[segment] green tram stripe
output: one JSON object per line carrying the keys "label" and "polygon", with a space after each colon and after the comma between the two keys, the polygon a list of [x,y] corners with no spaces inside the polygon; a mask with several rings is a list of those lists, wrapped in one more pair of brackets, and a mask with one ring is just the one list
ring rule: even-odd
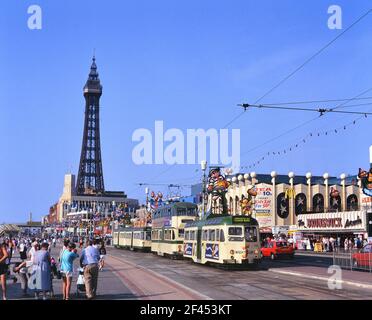
{"label": "green tram stripe", "polygon": [[153,243],[161,243],[176,244],[183,244],[183,241],[177,241],[173,240],[175,241],[169,240],[152,240]]}

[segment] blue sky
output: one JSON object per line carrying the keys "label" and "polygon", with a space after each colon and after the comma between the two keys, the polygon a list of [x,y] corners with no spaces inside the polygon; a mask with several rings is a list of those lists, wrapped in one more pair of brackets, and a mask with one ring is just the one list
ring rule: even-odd
{"label": "blue sky", "polygon": [[[0,146],[2,153],[0,160],[0,221],[24,221],[30,211],[37,220],[47,213],[50,205],[57,201],[62,191],[64,174],[70,171],[77,174],[83,129],[84,101],[82,90],[88,75],[93,49],[96,49],[97,65],[104,91],[101,100],[101,138],[105,189],[126,191],[129,197],[144,199],[144,191],[134,183],[194,183],[198,178],[195,165],[175,166],[169,169],[167,165],[135,166],[130,155],[135,144],[131,140],[132,132],[139,127],[153,130],[155,120],[163,120],[166,128],[221,128],[241,111],[235,104],[255,101],[280,80],[342,31],[328,29],[328,6],[335,4],[342,6],[344,29],[370,8],[370,1],[300,1],[228,1],[139,1],[57,0],[19,1],[3,0],[0,15],[0,37],[2,45],[0,52]],[[371,15],[363,20],[303,69],[264,99],[261,103],[353,97],[372,86],[372,44],[370,37],[372,19]],[[339,134],[313,139],[288,155],[268,158],[253,170],[262,174],[275,170],[283,174],[293,171],[300,176],[310,170],[315,174],[329,173],[337,176],[342,173],[355,174],[359,167],[368,167],[368,150],[371,140],[368,136],[372,119],[368,118]],[[247,151],[313,117],[311,113],[268,110],[250,110],[229,127],[241,129],[241,153]],[[353,120],[356,116],[329,114],[275,141],[242,156],[241,165],[250,165],[267,152],[283,149],[309,133],[338,127]],[[43,11],[43,30],[30,30],[27,26],[27,8],[34,3],[40,5]],[[352,109],[365,111],[372,109],[371,105]]]}

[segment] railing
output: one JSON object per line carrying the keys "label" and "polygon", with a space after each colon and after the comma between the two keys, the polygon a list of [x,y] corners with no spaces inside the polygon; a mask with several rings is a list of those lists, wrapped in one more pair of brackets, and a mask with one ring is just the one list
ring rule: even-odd
{"label": "railing", "polygon": [[333,264],[339,266],[343,269],[352,270],[350,271],[357,270],[361,270],[365,271],[372,272],[372,252],[363,252],[363,249],[357,249],[345,250],[337,248],[333,253]]}

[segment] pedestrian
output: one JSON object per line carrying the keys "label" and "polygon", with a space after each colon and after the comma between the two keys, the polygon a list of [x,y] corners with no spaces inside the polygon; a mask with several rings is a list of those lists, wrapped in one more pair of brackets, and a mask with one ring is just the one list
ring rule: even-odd
{"label": "pedestrian", "polygon": [[7,245],[4,241],[0,246],[0,278],[2,290],[3,300],[7,300],[6,295],[7,291],[6,284],[6,278],[8,270],[8,264],[6,263],[8,259],[9,255],[7,248]]}
{"label": "pedestrian", "polygon": [[36,252],[37,251],[41,248],[39,248],[39,243],[34,239],[31,245],[31,249],[29,251],[28,256],[30,261],[34,262],[34,260]]}
{"label": "pedestrian", "polygon": [[21,240],[19,246],[20,259],[22,260],[22,261],[27,259],[27,249],[26,245],[25,245],[23,240]]}
{"label": "pedestrian", "polygon": [[104,263],[106,254],[106,250],[105,245],[103,240],[102,239],[100,250],[99,248],[100,257],[99,266],[99,270],[102,270],[104,266]]}
{"label": "pedestrian", "polygon": [[351,237],[348,241],[348,246],[349,250],[352,250],[354,247],[354,243]]}
{"label": "pedestrian", "polygon": [[69,247],[63,253],[61,259],[61,270],[63,282],[63,300],[69,300],[72,280],[73,274],[73,262],[78,256],[77,251],[75,243],[71,243],[67,246]]}
{"label": "pedestrian", "polygon": [[35,298],[38,299],[41,291],[43,294],[43,300],[47,300],[46,293],[52,291],[52,285],[51,264],[51,260],[48,248],[49,246],[47,242],[43,242],[41,246],[41,250],[38,250],[35,255],[35,262],[37,266],[36,273],[36,285]]}
{"label": "pedestrian", "polygon": [[348,238],[345,238],[344,243],[344,250],[347,251],[348,251],[349,242]]}
{"label": "pedestrian", "polygon": [[87,240],[87,247],[83,251],[80,259],[80,263],[84,270],[84,276],[86,288],[86,295],[89,300],[94,299],[96,295],[98,278],[98,274],[99,268],[98,266],[100,258],[99,250],[93,246],[94,242],[91,240]]}
{"label": "pedestrian", "polygon": [[67,250],[69,245],[70,241],[69,239],[65,239],[63,243],[63,246],[61,250],[60,251],[58,260],[60,264],[61,263],[61,259],[64,251]]}
{"label": "pedestrian", "polygon": [[56,245],[56,239],[54,236],[53,241],[53,246],[55,249]]}
{"label": "pedestrian", "polygon": [[14,268],[13,271],[15,274],[18,274],[18,278],[20,279],[21,287],[23,293],[23,297],[27,297],[29,296],[27,292],[28,283],[27,270],[27,261],[21,261],[23,262],[18,262],[16,263]]}

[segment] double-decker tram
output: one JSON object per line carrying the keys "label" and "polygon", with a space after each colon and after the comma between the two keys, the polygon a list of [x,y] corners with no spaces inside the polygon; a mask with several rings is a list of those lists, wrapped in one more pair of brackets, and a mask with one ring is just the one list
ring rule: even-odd
{"label": "double-decker tram", "polygon": [[114,230],[113,235],[113,245],[117,248],[123,248],[133,250],[150,251],[151,247],[151,227],[122,227]]}
{"label": "double-decker tram", "polygon": [[194,221],[198,215],[198,209],[196,204],[184,202],[174,202],[162,206],[155,210],[152,216],[151,247],[151,251],[161,256],[169,256],[173,258],[183,257],[183,251],[184,229],[186,223]]}
{"label": "double-decker tram", "polygon": [[185,227],[184,246],[183,254],[185,258],[191,258],[195,263],[206,264],[235,265],[259,264],[261,258],[259,232],[259,228],[257,220],[249,216],[234,216],[226,215],[209,215],[206,219],[188,223]]}

